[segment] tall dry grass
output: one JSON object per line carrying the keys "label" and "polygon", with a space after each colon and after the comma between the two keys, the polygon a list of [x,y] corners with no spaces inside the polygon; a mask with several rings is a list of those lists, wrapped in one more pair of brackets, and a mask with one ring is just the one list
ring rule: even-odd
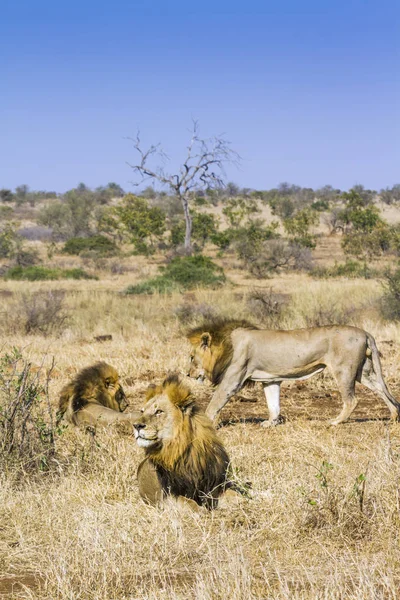
{"label": "tall dry grass", "polygon": [[[400,584],[400,425],[387,422],[387,408],[372,394],[362,396],[361,407],[351,422],[333,429],[326,422],[339,408],[330,378],[315,378],[302,387],[283,386],[283,408],[289,422],[272,430],[262,429],[257,422],[237,422],[237,416],[267,416],[261,390],[255,390],[250,404],[231,401],[224,411],[232,423],[219,430],[239,478],[252,481],[252,498],[243,498],[237,507],[192,513],[170,501],[158,510],[147,506],[139,499],[135,472],[142,456],[131,435],[104,431],[93,437],[70,426],[56,437],[56,451],[46,471],[14,476],[12,469],[0,473],[0,597],[42,600],[225,599],[340,599],[369,600],[398,598]],[[101,359],[116,365],[133,406],[140,406],[148,382],[160,380],[168,370],[186,371],[188,346],[181,334],[186,324],[177,307],[187,304],[195,308],[184,320],[200,320],[207,306],[222,315],[252,319],[249,298],[254,282],[216,292],[204,291],[168,297],[124,297],[117,292],[125,286],[125,281],[107,286],[105,282],[51,282],[29,286],[29,293],[62,287],[65,291],[65,310],[70,314],[63,330],[56,334],[26,336],[16,323],[11,334],[7,321],[0,321],[0,348],[19,347],[27,361],[48,367],[55,356],[56,367],[48,388],[55,409],[60,388],[82,367]],[[381,322],[376,304],[382,291],[374,281],[315,281],[289,277],[265,283],[287,299],[279,316],[278,326],[290,328],[342,319],[368,329],[378,339],[386,379],[399,394],[399,326]],[[11,321],[21,293],[27,293],[26,286],[10,282],[2,286],[12,295],[0,295],[0,311]],[[193,386],[204,406],[211,394],[210,386]],[[100,344],[93,336],[112,333],[113,340]]]}

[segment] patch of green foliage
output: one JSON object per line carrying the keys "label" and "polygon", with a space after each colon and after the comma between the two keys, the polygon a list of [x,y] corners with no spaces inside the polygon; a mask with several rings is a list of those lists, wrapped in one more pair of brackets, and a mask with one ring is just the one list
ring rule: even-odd
{"label": "patch of green foliage", "polygon": [[122,230],[129,240],[135,246],[135,253],[147,255],[151,254],[155,251],[157,242],[160,241],[165,230],[166,215],[162,209],[156,206],[151,206],[145,198],[135,196],[132,194],[127,194],[123,199],[122,203],[111,210],[115,221],[115,227]]}
{"label": "patch of green foliage", "polygon": [[321,199],[316,201],[311,204],[310,208],[318,212],[326,211],[329,210],[329,202],[326,200],[321,200]]}
{"label": "patch of green foliage", "polygon": [[385,291],[382,301],[382,313],[385,318],[389,320],[400,320],[400,267],[393,271],[391,270],[386,271],[383,284]]}
{"label": "patch of green foliage", "polygon": [[316,247],[316,241],[315,236],[309,232],[310,228],[317,225],[319,220],[317,213],[309,208],[305,208],[298,212],[293,216],[284,220],[283,223],[285,230],[289,236],[290,240],[302,247],[313,249]]}
{"label": "patch of green foliage", "polygon": [[100,254],[109,256],[116,253],[117,249],[115,242],[104,236],[100,235],[88,237],[75,237],[71,238],[66,242],[62,251],[64,253],[72,255],[78,255],[82,252],[90,251],[94,251]]}
{"label": "patch of green foliage", "polygon": [[362,263],[355,260],[346,260],[346,263],[336,263],[330,267],[320,267],[313,269],[312,274],[314,277],[327,278],[335,277],[358,278],[370,279],[376,274],[374,270],[369,267],[366,262]]}
{"label": "patch of green foliage", "polygon": [[208,287],[215,288],[220,286],[224,283],[226,279],[222,268],[215,264],[210,258],[200,255],[179,257],[172,260],[166,267],[162,268],[162,274],[154,278],[133,286],[129,286],[125,291],[126,294],[140,294],[167,293],[192,289],[199,287]]}
{"label": "patch of green foliage", "polygon": [[72,279],[97,279],[97,277],[89,274],[82,269],[78,268],[64,270],[57,268],[49,268],[42,266],[30,266],[28,267],[16,266],[7,270],[4,276],[5,279],[18,280],[38,281],[47,280]]}
{"label": "patch of green foliage", "polygon": [[[192,217],[192,238],[198,247],[203,248],[208,240],[212,240],[214,235],[218,235],[218,222],[214,215],[206,213],[193,212]],[[174,248],[184,244],[185,236],[185,222],[182,220],[172,226],[171,231],[171,244]]]}

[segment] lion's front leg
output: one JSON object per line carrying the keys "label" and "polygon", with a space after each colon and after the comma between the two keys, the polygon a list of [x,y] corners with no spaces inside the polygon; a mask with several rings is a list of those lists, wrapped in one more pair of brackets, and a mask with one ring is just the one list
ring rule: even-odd
{"label": "lion's front leg", "polygon": [[245,376],[245,369],[242,365],[238,366],[231,364],[227,370],[220,385],[219,385],[212,398],[206,410],[206,414],[211,420],[215,422],[219,413],[228,401],[242,386]]}
{"label": "lion's front leg", "polygon": [[154,506],[160,504],[164,499],[166,495],[162,485],[161,479],[154,464],[147,458],[142,461],[143,462],[139,465],[137,475],[140,495],[145,502]]}

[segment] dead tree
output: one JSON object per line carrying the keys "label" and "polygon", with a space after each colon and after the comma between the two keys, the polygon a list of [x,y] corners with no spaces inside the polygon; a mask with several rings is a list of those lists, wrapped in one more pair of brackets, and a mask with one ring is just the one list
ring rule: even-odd
{"label": "dead tree", "polygon": [[223,136],[206,139],[201,139],[198,134],[198,123],[194,120],[191,135],[191,139],[187,148],[186,158],[176,174],[167,173],[164,168],[159,166],[152,168],[149,164],[156,156],[165,163],[168,159],[167,155],[162,151],[159,144],[150,146],[148,150],[143,150],[138,132],[136,139],[129,138],[134,142],[134,147],[139,154],[141,161],[137,164],[128,164],[142,179],[134,185],[139,185],[148,180],[156,181],[168,187],[180,199],[183,209],[186,227],[185,232],[185,251],[190,254],[191,248],[192,222],[190,201],[195,190],[219,188],[223,186],[224,165],[228,163],[239,164],[240,156],[230,148],[230,144]]}

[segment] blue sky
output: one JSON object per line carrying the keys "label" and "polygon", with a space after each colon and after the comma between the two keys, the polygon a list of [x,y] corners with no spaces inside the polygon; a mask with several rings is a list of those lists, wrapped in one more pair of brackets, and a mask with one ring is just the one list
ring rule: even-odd
{"label": "blue sky", "polygon": [[396,0],[307,0],[203,2],[115,0],[111,2],[94,1],[0,0],[0,187],[12,187],[24,183],[35,189],[65,191],[81,181],[93,187],[115,181],[130,191],[133,174],[126,163],[134,161],[135,153],[128,138],[140,130],[144,145],[159,142],[170,157],[169,168],[173,173],[184,154],[192,118],[198,119],[202,136],[207,137],[223,133],[243,159],[241,169],[227,168],[227,179],[247,187],[265,190],[285,181],[315,188],[327,184],[346,189],[357,183],[377,189],[400,182],[400,3]]}

